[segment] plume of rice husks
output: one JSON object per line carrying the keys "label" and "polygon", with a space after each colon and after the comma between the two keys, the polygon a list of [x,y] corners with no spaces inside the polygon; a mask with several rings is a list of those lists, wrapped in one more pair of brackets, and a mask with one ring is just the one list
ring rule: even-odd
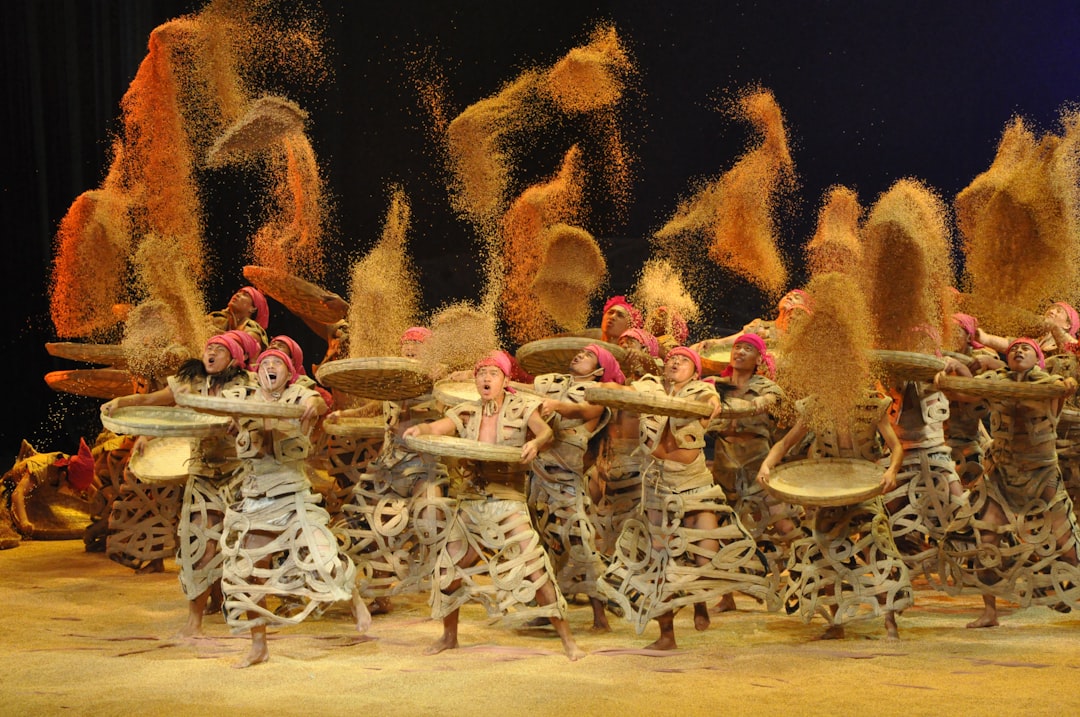
{"label": "plume of rice husks", "polygon": [[544,88],[558,107],[568,112],[587,112],[614,105],[622,98],[627,78],[633,69],[633,65],[613,25],[600,26],[592,33],[589,43],[571,50],[546,73]]}
{"label": "plume of rice husks", "polygon": [[84,192],[73,203],[61,222],[56,237],[56,249],[50,286],[50,312],[57,335],[61,337],[84,337],[117,324],[111,308],[125,296],[124,281],[131,229],[127,203],[124,196],[115,190],[103,189]]}
{"label": "plume of rice husks", "polygon": [[946,325],[942,301],[953,282],[953,270],[950,258],[944,206],[939,197],[919,181],[903,178],[880,196],[870,211],[862,231],[864,244],[862,278],[864,289],[873,319],[878,348],[903,351],[932,352],[940,347],[941,333]]}
{"label": "plume of rice husks", "polygon": [[380,240],[365,257],[354,264],[351,274],[351,287],[349,297],[348,336],[349,358],[375,356],[396,356],[400,354],[400,337],[406,330],[415,324],[419,305],[419,289],[412,262],[406,250],[406,241],[411,219],[411,208],[407,197],[400,185],[391,189],[390,205],[387,212]]}
{"label": "plume of rice husks", "polygon": [[468,302],[457,302],[442,309],[433,316],[429,324],[432,334],[422,345],[420,359],[431,368],[440,367],[451,371],[472,369],[476,362],[488,353],[499,346],[495,314],[490,306],[478,305]]}
{"label": "plume of rice husks", "polygon": [[[268,161],[267,170],[274,184],[266,209],[267,221],[256,233],[252,241],[253,258],[258,265],[278,267],[296,275],[317,280],[322,277],[323,267],[322,236],[326,210],[322,179],[315,155],[308,138],[304,133],[295,132],[282,136],[278,151],[272,153]],[[405,217],[407,225],[408,209],[405,201]]]}
{"label": "plume of rice husks", "polygon": [[249,105],[241,117],[226,128],[214,143],[207,155],[206,166],[217,167],[234,163],[246,163],[270,149],[275,147],[289,134],[302,133],[308,116],[297,104],[286,98],[272,95],[264,95]]}
{"label": "plume of rice husks", "polygon": [[1063,135],[1047,134],[1038,139],[1021,118],[1015,118],[1006,126],[991,167],[973,180],[956,198],[957,224],[963,236],[966,282],[971,294],[965,298],[965,309],[978,316],[982,325],[1000,334],[1020,335],[1040,325],[1042,312],[1048,304],[1060,299],[1075,303],[1078,296],[1077,271],[1080,266],[1080,234],[1077,223],[1078,193],[1077,139],[1080,134],[1076,112],[1063,115]]}
{"label": "plume of rice husks", "polygon": [[813,276],[806,288],[814,309],[813,313],[805,315],[790,323],[788,331],[781,337],[778,349],[777,380],[792,401],[811,396],[812,409],[806,417],[812,430],[820,430],[826,426],[844,425],[850,418],[871,387],[871,370],[868,352],[873,346],[870,311],[857,278],[834,272]]}
{"label": "plume of rice husks", "polygon": [[[504,215],[501,225],[501,240],[505,280],[502,284],[502,309],[508,332],[514,342],[523,343],[550,335],[554,329],[553,317],[560,313],[558,297],[554,297],[555,312],[548,311],[533,285],[547,259],[548,245],[543,236],[546,229],[556,224],[575,223],[579,215],[582,194],[581,151],[575,144],[566,154],[559,171],[551,180],[531,186],[523,192]],[[552,269],[558,264],[558,257],[553,255]]]}
{"label": "plume of rice husks", "polygon": [[687,201],[681,203],[673,217],[655,235],[676,256],[680,253],[673,249],[673,240],[687,234],[702,234],[710,240],[709,256],[716,262],[770,293],[779,295],[787,284],[787,270],[777,247],[773,209],[777,193],[793,189],[795,181],[794,166],[790,155],[782,113],[771,91],[758,88],[745,92],[738,101],[738,108],[744,118],[751,122],[760,136],[760,143],[748,151],[718,180],[708,183]]}
{"label": "plume of rice husks", "polygon": [[182,333],[176,324],[174,312],[160,300],[152,299],[132,308],[125,321],[121,345],[126,358],[128,368],[134,376],[159,379],[172,374],[184,360],[199,354],[176,340]]}
{"label": "plume of rice husks", "polygon": [[863,248],[860,241],[859,228],[862,212],[856,192],[844,186],[835,186],[829,189],[819,213],[816,231],[805,249],[810,274],[820,274],[833,271],[855,276],[861,265]]}
{"label": "plume of rice husks", "polygon": [[187,264],[187,256],[177,244],[165,236],[149,235],[141,243],[135,256],[138,281],[147,297],[160,302],[169,315],[173,331],[172,341],[185,347],[194,355],[198,354],[212,330],[206,319],[207,312],[202,292],[196,281],[196,275]]}
{"label": "plume of rice husks", "polygon": [[543,258],[531,287],[543,310],[561,327],[572,332],[585,330],[590,310],[590,302],[606,279],[607,267],[601,250],[593,237],[585,230],[564,224],[557,224],[543,230],[540,240],[544,246]]}
{"label": "plume of rice husks", "polygon": [[632,295],[632,303],[647,316],[654,315],[660,307],[667,307],[666,330],[656,335],[672,335],[670,310],[674,310],[686,322],[698,321],[701,309],[685,287],[680,273],[668,260],[656,258],[646,261],[640,273],[636,287]]}

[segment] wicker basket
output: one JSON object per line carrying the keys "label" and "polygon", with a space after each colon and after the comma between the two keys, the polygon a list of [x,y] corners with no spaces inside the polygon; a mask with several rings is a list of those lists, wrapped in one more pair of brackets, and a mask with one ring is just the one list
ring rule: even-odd
{"label": "wicker basket", "polygon": [[117,434],[159,437],[194,437],[215,435],[226,432],[230,422],[226,417],[208,415],[188,408],[161,406],[130,406],[116,409],[111,415],[100,414],[102,425],[107,429]]}
{"label": "wicker basket", "polygon": [[874,462],[861,459],[833,458],[829,459],[807,459],[779,465],[771,470],[767,491],[781,501],[808,506],[819,506],[823,507],[853,505],[881,494],[883,469]]}
{"label": "wicker basket", "polygon": [[65,370],[49,372],[45,376],[45,381],[53,390],[83,396],[108,400],[114,398],[133,394],[135,390],[131,375],[127,370],[113,368]]}
{"label": "wicker basket", "polygon": [[178,405],[195,409],[202,412],[223,416],[252,417],[293,419],[302,417],[306,409],[303,405],[251,400],[245,400],[181,392],[174,395]]}
{"label": "wicker basket", "polygon": [[533,375],[556,373],[565,374],[569,372],[572,359],[587,345],[594,344],[609,351],[621,365],[626,361],[626,351],[620,347],[600,340],[574,336],[539,339],[520,346],[515,355],[518,362],[524,370]]}
{"label": "wicker basket", "polygon": [[892,377],[907,380],[920,380],[929,381],[945,368],[944,360],[935,356],[913,352],[884,350],[875,350],[870,352],[871,360]]}
{"label": "wicker basket", "polygon": [[335,294],[282,270],[262,266],[248,265],[243,268],[244,275],[256,288],[277,300],[296,315],[324,324],[332,324],[345,318],[347,313],[347,304]]}
{"label": "wicker basket", "polygon": [[45,344],[46,351],[52,356],[71,360],[117,368],[125,368],[127,362],[125,353],[120,345],[67,342],[50,342]]}
{"label": "wicker basket", "polygon": [[326,434],[347,439],[371,439],[384,437],[386,430],[386,420],[381,416],[373,417],[337,417],[325,419],[322,424],[323,430]]}
{"label": "wicker basket", "polygon": [[1006,401],[1039,400],[1048,400],[1063,397],[1067,392],[1067,388],[1062,383],[1040,383],[1006,380],[993,380],[955,376],[943,376],[939,382],[939,387],[944,390],[962,393],[983,398]]}
{"label": "wicker basket", "polygon": [[186,482],[188,475],[188,466],[191,459],[191,442],[188,438],[178,437],[164,437],[148,441],[141,452],[132,454],[129,463],[129,469],[138,479],[145,482],[166,484]]}
{"label": "wicker basket", "polygon": [[444,380],[436,383],[432,390],[433,395],[440,404],[447,407],[452,407],[464,402],[472,401],[473,402],[480,401],[480,396],[473,381],[454,381]]}
{"label": "wicker basket", "polygon": [[703,402],[670,396],[656,392],[642,392],[633,390],[599,387],[587,387],[584,393],[587,402],[615,409],[627,410],[635,413],[667,416],[675,418],[708,418],[712,413],[712,406]]}
{"label": "wicker basket", "polygon": [[431,378],[419,361],[401,357],[368,357],[364,358],[341,359],[323,363],[317,371],[317,379],[323,385],[346,392],[357,397],[380,400],[397,400],[417,397],[429,392],[432,386]]}
{"label": "wicker basket", "polygon": [[521,463],[521,447],[490,444],[454,436],[421,435],[419,436],[407,436],[403,440],[408,450],[444,457],[506,463]]}

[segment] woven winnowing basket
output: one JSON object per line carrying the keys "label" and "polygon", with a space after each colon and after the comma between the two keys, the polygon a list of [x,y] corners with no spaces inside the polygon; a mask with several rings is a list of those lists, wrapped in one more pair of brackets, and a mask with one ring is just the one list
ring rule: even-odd
{"label": "woven winnowing basket", "polygon": [[935,356],[913,352],[882,350],[875,350],[870,352],[871,360],[879,366],[887,373],[898,378],[913,380],[932,380],[934,376],[945,368],[944,360]]}
{"label": "woven winnowing basket", "polygon": [[129,463],[129,469],[136,477],[145,482],[158,483],[177,483],[186,481],[188,474],[188,467],[191,457],[191,441],[185,437],[160,437],[145,443],[141,452],[132,454]]}
{"label": "woven winnowing basket", "polygon": [[590,403],[642,414],[662,415],[677,418],[708,418],[712,412],[712,406],[703,402],[669,396],[661,393],[649,393],[632,390],[600,387],[587,387],[584,392],[585,400]]}
{"label": "woven winnowing basket", "polygon": [[330,361],[321,365],[316,374],[318,381],[325,386],[337,389],[359,397],[380,400],[397,400],[416,397],[430,392],[432,385],[430,377],[420,362],[413,359],[398,357],[367,357]]}
{"label": "woven winnowing basket", "polygon": [[344,417],[328,418],[323,421],[322,427],[326,434],[343,438],[359,439],[379,438],[385,436],[386,426],[385,419],[381,416],[373,417]]}
{"label": "woven winnowing basket", "polygon": [[1063,397],[1067,392],[1067,388],[1062,383],[1040,383],[1006,380],[992,380],[955,376],[945,376],[940,379],[938,386],[942,389],[990,399],[1009,401],[1034,400],[1047,400]]}
{"label": "woven winnowing basket", "polygon": [[595,339],[583,337],[557,337],[537,340],[525,344],[518,348],[515,357],[523,369],[533,375],[552,373],[569,373],[571,360],[587,345],[594,344],[609,351],[621,365],[626,360],[626,352],[621,347]]}
{"label": "woven winnowing basket", "polygon": [[324,324],[332,324],[345,318],[344,304],[339,302],[328,305],[326,298],[338,298],[333,293],[282,270],[261,266],[249,265],[244,267],[243,274],[256,288],[277,300],[294,313]]}
{"label": "woven winnowing basket", "polygon": [[445,457],[458,458],[506,463],[520,463],[522,448],[518,447],[490,444],[454,436],[421,435],[419,436],[407,436],[403,440],[407,448],[413,451]]}
{"label": "woven winnowing basket", "polygon": [[174,395],[177,405],[193,408],[199,411],[224,416],[238,416],[291,419],[303,416],[305,409],[303,405],[251,400],[245,400],[181,392]]}
{"label": "woven winnowing basket", "polygon": [[50,355],[55,357],[116,368],[124,368],[126,364],[126,356],[121,345],[69,342],[50,342],[45,344],[45,348]]}
{"label": "woven winnowing basket", "polygon": [[832,458],[828,459],[807,459],[779,465],[771,469],[767,490],[775,497],[785,502],[811,506],[829,507],[855,504],[881,494],[883,469],[874,462],[861,459]]}
{"label": "woven winnowing basket", "polygon": [[110,415],[101,414],[102,426],[116,434],[158,437],[196,437],[213,435],[225,432],[230,424],[228,417],[210,415],[187,408],[162,406],[131,406],[117,409]]}

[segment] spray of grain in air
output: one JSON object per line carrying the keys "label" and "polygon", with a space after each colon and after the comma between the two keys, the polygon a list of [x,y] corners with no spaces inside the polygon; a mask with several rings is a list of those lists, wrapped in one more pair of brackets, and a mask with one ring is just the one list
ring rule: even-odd
{"label": "spray of grain in air", "polygon": [[863,214],[856,192],[844,186],[834,186],[829,189],[819,213],[816,231],[804,250],[811,274],[821,274],[833,271],[856,277],[862,261],[863,249],[858,228]]}
{"label": "spray of grain in air", "polygon": [[[873,345],[870,311],[857,278],[836,272],[814,275],[806,287],[813,309],[812,314],[800,313],[789,324],[788,330],[781,338],[778,350],[778,382],[792,400],[812,397],[812,409],[806,417],[812,430],[846,423],[871,386],[871,370],[868,351]],[[785,404],[789,411],[794,404]]]}
{"label": "spray of grain in air", "polygon": [[187,257],[175,244],[165,237],[150,234],[142,242],[135,256],[138,283],[143,289],[143,294],[159,302],[170,317],[170,323],[175,327],[174,342],[187,348],[193,355],[197,355],[206,340],[210,336],[211,328],[205,318],[206,309],[202,293],[195,280],[195,274],[186,266]]}
{"label": "spray of grain in air", "polygon": [[496,328],[495,314],[487,307],[469,302],[456,302],[437,311],[428,323],[433,335],[423,344],[420,360],[429,366],[453,371],[471,369],[480,358],[500,346]]}
{"label": "spray of grain in air", "polygon": [[406,250],[406,242],[410,224],[411,208],[402,187],[391,187],[390,202],[380,239],[370,252],[352,266],[349,302],[349,354],[351,358],[374,356],[397,356],[400,352],[400,338],[404,331],[415,324],[419,305],[419,290],[412,261]]}
{"label": "spray of grain in air", "polygon": [[873,317],[878,348],[905,351],[930,352],[940,348],[940,340],[948,315],[943,302],[954,282],[950,256],[944,206],[939,197],[920,182],[911,178],[898,181],[878,199],[869,212],[862,233],[864,245],[862,276],[863,288]]}
{"label": "spray of grain in air", "polygon": [[1077,222],[1080,194],[1077,145],[1080,117],[1074,110],[1063,113],[1061,135],[1048,133],[1038,139],[1022,118],[1016,117],[1006,126],[990,169],[977,176],[956,198],[957,224],[963,236],[966,284],[970,294],[964,301],[965,310],[978,316],[982,325],[997,333],[1012,335],[1041,332],[1041,314],[1048,303],[1059,300],[1074,302],[1078,298],[1077,275],[1080,264],[1080,233]]}
{"label": "spray of grain in air", "polygon": [[793,188],[795,181],[794,166],[790,155],[782,113],[771,91],[755,88],[743,93],[736,104],[739,114],[753,125],[760,137],[759,143],[750,149],[719,179],[705,184],[688,200],[680,204],[675,214],[655,235],[668,256],[684,270],[691,261],[689,247],[681,247],[675,242],[689,235],[702,235],[710,241],[708,253],[712,260],[770,293],[778,296],[786,286],[787,270],[777,247],[774,208],[778,195]]}
{"label": "spray of grain in air", "polygon": [[646,329],[657,336],[670,336],[681,337],[679,341],[685,341],[686,323],[699,320],[700,308],[685,286],[681,274],[671,262],[665,259],[654,258],[646,261],[640,273],[637,284],[632,296],[632,303],[645,313]]}
{"label": "spray of grain in air", "polygon": [[150,300],[133,307],[125,319],[123,337],[121,343],[129,370],[134,375],[151,381],[151,385],[159,385],[165,377],[173,373],[184,360],[199,355],[198,351],[192,351],[191,347],[180,343],[177,338],[184,333],[176,323],[174,311],[160,300]]}
{"label": "spray of grain in air", "polygon": [[597,293],[607,275],[606,262],[599,246],[593,237],[583,229],[564,224],[557,224],[544,229],[539,238],[544,251],[539,270],[531,284],[532,291],[538,298],[540,307],[562,328],[572,332],[579,332],[585,330],[590,310],[590,301]]}

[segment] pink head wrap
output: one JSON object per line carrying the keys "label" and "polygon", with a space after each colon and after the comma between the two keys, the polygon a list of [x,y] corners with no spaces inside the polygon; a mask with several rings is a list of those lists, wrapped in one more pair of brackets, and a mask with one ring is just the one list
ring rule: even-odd
{"label": "pink head wrap", "polygon": [[978,330],[978,322],[975,317],[964,313],[954,313],[951,318],[955,324],[956,324],[964,331],[968,338],[968,342],[973,349],[983,348],[984,345],[975,340]]}
{"label": "pink head wrap", "polygon": [[1011,351],[1012,347],[1019,343],[1024,343],[1033,347],[1036,353],[1038,366],[1041,368],[1045,369],[1045,358],[1042,350],[1037,341],[1026,337],[1019,337],[1010,343],[1006,350],[1006,356]]}
{"label": "pink head wrap", "polygon": [[605,304],[603,308],[602,314],[606,314],[611,307],[616,306],[621,306],[627,311],[630,317],[630,325],[634,328],[643,328],[643,319],[641,313],[629,303],[625,296],[619,295],[610,298]]}
{"label": "pink head wrap", "polygon": [[290,375],[289,384],[293,383],[296,379],[298,375],[294,365],[290,356],[280,349],[273,348],[263,351],[258,357],[255,363],[256,371],[263,360],[272,356],[277,357],[283,361],[290,371]]}
{"label": "pink head wrap", "polygon": [[621,384],[625,383],[625,377],[617,361],[611,353],[611,352],[595,344],[591,344],[584,347],[584,349],[591,352],[596,356],[599,366],[603,371],[600,377],[600,381],[611,381]]}
{"label": "pink head wrap", "polygon": [[261,350],[261,346],[258,340],[248,332],[238,329],[234,329],[225,332],[224,335],[234,338],[241,347],[246,357],[247,361],[246,367],[250,369],[254,367],[255,360],[258,356]]}
{"label": "pink head wrap", "polygon": [[239,342],[234,338],[225,334],[219,334],[208,339],[205,345],[217,344],[226,348],[230,355],[233,362],[240,367],[245,367],[246,363],[244,351]]}
{"label": "pink head wrap", "polygon": [[671,349],[667,352],[667,358],[669,359],[673,356],[684,356],[690,359],[693,363],[695,367],[697,375],[700,377],[702,372],[702,365],[700,356],[692,350],[683,346],[679,346]]}
{"label": "pink head wrap", "polygon": [[[744,343],[753,346],[758,352],[766,367],[766,375],[771,379],[775,378],[776,372],[776,366],[774,357],[770,354],[764,341],[759,335],[751,333],[745,333],[736,338],[733,345]],[[722,370],[721,376],[731,376],[734,370],[730,364]]]}
{"label": "pink head wrap", "polygon": [[1071,337],[1076,338],[1078,330],[1080,330],[1080,313],[1070,304],[1063,301],[1055,302],[1055,306],[1059,306],[1064,309],[1068,317],[1070,327],[1068,332]]}
{"label": "pink head wrap", "polygon": [[92,485],[95,476],[93,455],[84,438],[80,438],[80,444],[78,453],[72,456],[55,461],[55,465],[62,467],[67,467],[67,481],[75,488],[80,491],[84,491]]}
{"label": "pink head wrap", "polygon": [[402,335],[400,339],[400,343],[413,342],[422,343],[432,336],[432,331],[424,327],[410,327]]}
{"label": "pink head wrap", "polygon": [[271,343],[278,342],[285,344],[288,348],[287,354],[289,358],[289,362],[293,370],[294,376],[307,375],[304,367],[303,352],[298,343],[290,337],[286,335],[280,335],[272,338]]}
{"label": "pink head wrap", "polygon": [[[510,356],[505,351],[499,350],[494,350],[478,361],[474,368],[474,376],[478,373],[479,369],[486,366],[494,366],[500,369],[508,381],[513,373],[513,362]],[[508,385],[504,386],[507,392],[514,393],[514,389]]]}
{"label": "pink head wrap", "polygon": [[255,312],[254,319],[264,330],[267,329],[269,322],[269,312],[267,300],[263,294],[257,289],[251,286],[245,286],[240,289],[249,295],[255,308]]}
{"label": "pink head wrap", "polygon": [[686,322],[678,311],[666,306],[658,306],[651,318],[649,329],[655,336],[662,330],[675,338],[680,345],[685,343],[689,336],[689,330]]}
{"label": "pink head wrap", "polygon": [[635,328],[631,328],[624,332],[619,338],[624,336],[629,337],[639,342],[651,356],[655,358],[659,356],[659,344],[657,338],[652,334],[643,329]]}

